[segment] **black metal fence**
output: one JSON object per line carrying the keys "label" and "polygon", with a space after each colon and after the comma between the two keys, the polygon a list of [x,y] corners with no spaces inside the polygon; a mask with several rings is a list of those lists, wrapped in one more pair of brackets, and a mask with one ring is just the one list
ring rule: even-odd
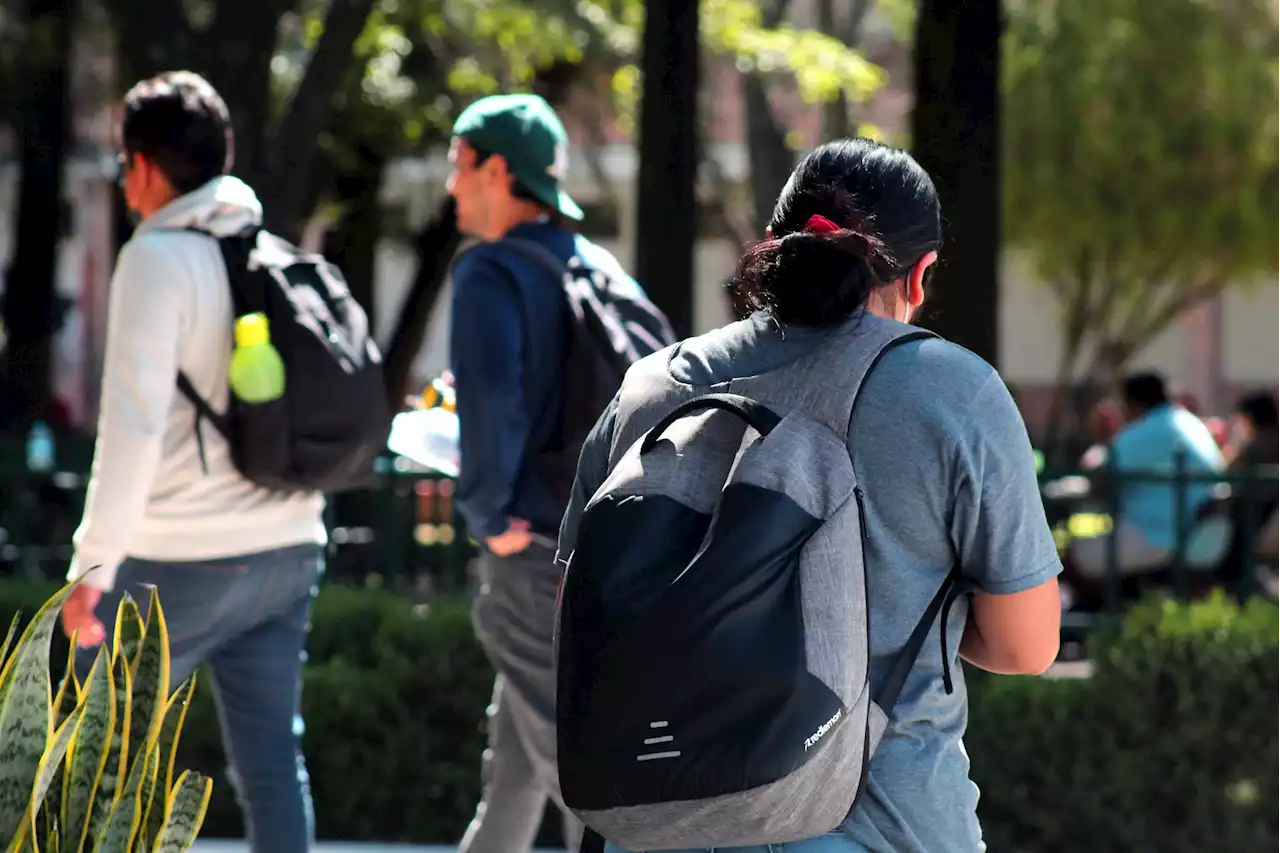
{"label": "black metal fence", "polygon": [[[1075,537],[1104,534],[1123,520],[1119,496],[1126,486],[1141,483],[1168,484],[1174,497],[1178,538],[1169,566],[1136,579],[1140,584],[1163,586],[1183,597],[1208,584],[1226,587],[1244,597],[1258,590],[1258,568],[1274,561],[1274,555],[1259,552],[1254,545],[1269,514],[1275,512],[1277,466],[1252,466],[1245,472],[1208,473],[1190,470],[1182,458],[1166,471],[1121,470],[1112,465],[1087,475],[1075,470],[1041,476],[1047,513],[1064,551]],[[404,459],[379,460],[379,487],[372,491],[334,496],[326,509],[330,535],[329,578],[343,584],[388,586],[420,597],[464,592],[470,583],[468,568],[476,549],[454,507],[454,480],[416,469]],[[0,454],[0,575],[58,577],[71,557],[72,535],[83,511],[87,465],[82,453],[71,457],[84,466],[72,471],[67,463],[51,471],[31,471],[17,454]],[[1229,498],[1233,545],[1216,564],[1191,566],[1185,558],[1188,540],[1198,524],[1204,523],[1200,510],[1189,509],[1182,497],[1194,484],[1212,484],[1221,501]],[[1106,612],[1120,612],[1131,597],[1132,580],[1119,569],[1115,541],[1112,537],[1105,580]]]}
{"label": "black metal fence", "polygon": [[[1279,467],[1272,465],[1247,464],[1236,470],[1213,472],[1192,469],[1180,453],[1167,470],[1122,470],[1112,459],[1094,472],[1073,471],[1042,475],[1041,483],[1048,516],[1064,553],[1076,537],[1107,535],[1102,615],[1120,614],[1134,598],[1153,587],[1161,587],[1180,598],[1190,597],[1210,587],[1221,587],[1242,599],[1274,585],[1276,558],[1274,544],[1263,541],[1262,533],[1276,513]],[[1166,564],[1130,574],[1120,564],[1119,539],[1108,535],[1124,522],[1122,496],[1127,488],[1139,485],[1167,486],[1169,491],[1160,497],[1172,501],[1176,541]],[[1190,561],[1188,551],[1193,536],[1210,525],[1216,526],[1221,547],[1217,555]],[[1189,488],[1210,486],[1211,498],[1198,504],[1185,499]],[[1064,620],[1064,624],[1090,621],[1091,616]]]}

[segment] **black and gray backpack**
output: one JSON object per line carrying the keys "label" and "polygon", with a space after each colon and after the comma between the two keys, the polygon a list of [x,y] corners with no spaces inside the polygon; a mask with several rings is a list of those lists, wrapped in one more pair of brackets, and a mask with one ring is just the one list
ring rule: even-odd
{"label": "black and gray backpack", "polygon": [[202,420],[211,422],[230,444],[232,460],[242,476],[261,487],[284,492],[335,492],[372,485],[375,459],[384,450],[393,417],[384,383],[379,350],[371,336],[366,314],[351,294],[340,271],[320,255],[307,252],[262,229],[255,228],[238,235],[216,238],[226,265],[235,318],[258,311],[267,315],[272,343],[285,364],[286,390],[282,398],[262,404],[248,404],[231,395],[228,411],[219,414],[198,393],[184,373],[177,380],[179,390],[197,409],[196,434],[203,462]]}
{"label": "black and gray backpack", "polygon": [[563,397],[558,433],[545,445],[530,448],[529,455],[556,498],[567,504],[584,440],[618,390],[628,369],[638,360],[675,342],[675,335],[665,315],[647,297],[638,284],[624,274],[595,266],[578,254],[565,261],[540,242],[520,237],[506,237],[498,244],[515,251],[560,280],[572,318],[563,378]]}
{"label": "black and gray backpack", "polygon": [[604,839],[631,850],[720,848],[792,842],[831,832],[847,817],[866,783],[867,768],[907,676],[941,613],[944,650],[947,609],[967,588],[956,572],[942,584],[883,685],[871,691],[866,571],[864,499],[847,443],[854,406],[866,375],[889,348],[930,334],[863,313],[812,354],[776,371],[710,387],[689,387],[670,376],[667,352],[640,361],[628,374],[620,392],[610,474],[586,506],[562,551],[572,549],[562,587],[557,629],[557,727],[559,776],[564,803],[589,828],[583,851],[601,847]]}

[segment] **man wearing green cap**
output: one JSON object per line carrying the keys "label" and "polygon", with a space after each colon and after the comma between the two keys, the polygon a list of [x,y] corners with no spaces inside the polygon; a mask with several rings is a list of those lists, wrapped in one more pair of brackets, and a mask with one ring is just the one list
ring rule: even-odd
{"label": "man wearing green cap", "polygon": [[[477,242],[457,260],[452,275],[451,359],[461,431],[460,469],[456,501],[471,534],[484,545],[479,560],[480,588],[474,615],[478,635],[498,673],[489,713],[489,748],[483,756],[484,796],[461,844],[460,853],[524,853],[534,841],[549,796],[561,806],[556,768],[554,630],[559,571],[553,560],[555,543],[578,456],[561,450],[557,466],[546,465],[550,446],[564,447],[564,433],[572,431],[567,375],[582,359],[565,289],[574,272],[608,284],[608,293],[643,301],[643,293],[612,255],[564,226],[564,220],[582,220],[583,212],[562,188],[567,172],[568,136],[548,102],[532,94],[485,97],[465,110],[454,125],[447,190],[455,198],[459,231]],[[566,842],[575,850],[582,830],[566,811]],[[591,411],[583,436],[600,412]]]}

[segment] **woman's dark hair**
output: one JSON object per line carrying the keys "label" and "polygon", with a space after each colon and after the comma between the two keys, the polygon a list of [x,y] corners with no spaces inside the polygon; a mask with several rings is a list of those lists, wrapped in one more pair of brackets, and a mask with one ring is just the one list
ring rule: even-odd
{"label": "woman's dark hair", "polygon": [[[768,310],[779,322],[813,326],[836,324],[864,305],[875,288],[900,280],[925,255],[941,246],[940,206],[931,178],[908,153],[862,137],[828,143],[810,153],[797,167],[780,194],[769,225],[773,237],[751,247],[740,261],[732,285],[752,310]],[[840,230],[815,234],[804,229],[814,215],[826,217]]]}
{"label": "woman's dark hair", "polygon": [[1256,429],[1275,429],[1280,423],[1280,415],[1275,397],[1265,392],[1256,392],[1244,396],[1237,405],[1237,411],[1244,415]]}
{"label": "woman's dark hair", "polygon": [[153,161],[179,194],[185,194],[228,172],[233,159],[233,132],[228,110],[221,96],[202,76],[189,71],[165,72],[136,84],[125,96],[120,131],[124,153],[129,157],[140,153]]}

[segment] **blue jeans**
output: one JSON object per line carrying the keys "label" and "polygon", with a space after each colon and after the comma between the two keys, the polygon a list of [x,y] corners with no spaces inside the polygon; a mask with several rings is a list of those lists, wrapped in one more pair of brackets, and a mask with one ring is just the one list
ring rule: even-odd
{"label": "blue jeans", "polygon": [[[666,851],[666,853],[868,853],[863,846],[838,829],[823,835],[796,842],[740,847],[712,848],[708,850],[696,850]],[[632,853],[607,842],[604,853]]]}
{"label": "blue jeans", "polygon": [[[321,546],[304,544],[240,557],[197,562],[163,563],[129,558],[120,567],[114,591],[105,594],[96,612],[111,638],[120,597],[127,591],[144,609],[149,595],[139,584],[155,584],[165,615],[171,650],[170,689],[174,689],[199,666],[208,664],[233,784],[244,814],[252,853],[306,853],[314,841],[314,826],[309,781],[300,749],[303,725],[300,709],[302,674],[311,605],[324,564]],[[96,649],[77,655],[76,667],[83,680],[91,666]]]}

